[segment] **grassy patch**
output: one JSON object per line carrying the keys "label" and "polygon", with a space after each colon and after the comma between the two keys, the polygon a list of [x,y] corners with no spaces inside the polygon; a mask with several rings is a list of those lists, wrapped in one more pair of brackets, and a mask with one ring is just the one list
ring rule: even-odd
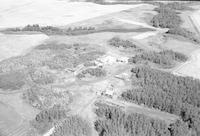
{"label": "grassy patch", "polygon": [[4,90],[16,90],[21,88],[25,83],[25,76],[23,72],[15,71],[13,71],[8,73],[2,74],[0,76],[0,88]]}

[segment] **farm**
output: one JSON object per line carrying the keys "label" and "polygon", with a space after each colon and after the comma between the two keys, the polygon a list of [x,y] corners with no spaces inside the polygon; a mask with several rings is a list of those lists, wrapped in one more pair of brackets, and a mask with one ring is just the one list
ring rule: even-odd
{"label": "farm", "polygon": [[15,0],[10,0],[4,5],[0,5],[0,24],[1,28],[0,39],[1,43],[0,50],[0,136],[63,136],[67,135],[74,136],[157,136],[199,136],[200,132],[199,110],[200,105],[199,96],[200,59],[199,55],[200,19],[199,8],[191,3],[182,3],[140,2],[111,0],[105,1],[77,1],[57,0],[43,1],[35,0],[12,2]]}

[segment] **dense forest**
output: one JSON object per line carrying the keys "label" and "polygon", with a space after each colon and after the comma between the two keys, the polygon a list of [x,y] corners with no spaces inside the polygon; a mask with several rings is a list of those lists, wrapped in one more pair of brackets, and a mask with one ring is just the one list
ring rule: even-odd
{"label": "dense forest", "polygon": [[178,62],[183,62],[187,60],[187,56],[186,56],[183,54],[176,52],[175,52],[171,50],[162,50],[164,51],[157,52],[153,51],[143,52],[140,54],[138,54],[130,59],[129,61],[133,63],[137,63],[136,64],[145,62],[147,62],[145,61],[150,62],[160,65],[164,67],[169,67],[173,66],[173,65],[175,61]]}
{"label": "dense forest", "polygon": [[127,113],[116,107],[109,106],[105,104],[98,103],[97,106],[98,107],[95,112],[98,117],[98,121],[97,119],[95,123],[95,128],[100,136],[188,136],[189,131],[187,125],[186,127],[185,123],[179,120],[176,122],[168,126],[164,121],[152,118],[146,116],[141,114],[131,113]]}
{"label": "dense forest", "polygon": [[54,132],[51,136],[92,136],[91,129],[91,127],[88,122],[80,117],[76,116],[72,116],[68,117],[63,121],[56,126]]}
{"label": "dense forest", "polygon": [[181,117],[184,122],[187,122],[189,128],[193,130],[194,136],[199,136],[200,134],[200,81],[189,77],[182,77],[173,75],[166,72],[164,72],[157,70],[145,67],[137,67],[132,69],[133,77],[133,84],[138,85],[139,85],[137,89],[129,90],[128,91],[123,93],[122,96],[123,99],[134,102],[139,104],[143,104],[149,107],[151,107],[177,115]]}

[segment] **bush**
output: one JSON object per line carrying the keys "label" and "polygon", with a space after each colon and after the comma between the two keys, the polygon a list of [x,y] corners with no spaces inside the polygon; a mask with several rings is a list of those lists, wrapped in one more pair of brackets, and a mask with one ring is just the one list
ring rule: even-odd
{"label": "bush", "polygon": [[98,119],[95,123],[95,128],[99,134],[99,136],[150,136],[186,136],[189,132],[188,128],[184,124],[183,122],[178,120],[178,121],[174,123],[169,126],[165,123],[165,121],[152,118],[146,116],[141,114],[133,113],[129,113],[129,114],[113,106],[113,107],[103,104],[97,104],[98,108],[96,111],[97,117],[98,115]]}
{"label": "bush", "polygon": [[69,116],[71,117],[67,117],[64,121],[63,120],[61,124],[60,122],[60,125],[55,128],[55,132],[50,136],[92,136],[91,129],[91,128],[88,122],[77,116]]}
{"label": "bush", "polygon": [[[24,91],[23,95],[23,99],[28,103],[34,107],[40,109],[40,110],[49,109],[53,107],[55,106],[53,105],[58,105],[63,108],[66,108],[71,101],[70,95],[68,91],[64,90],[61,88],[44,87],[38,86],[34,85],[36,86],[32,86]],[[60,90],[62,91],[59,91]]]}
{"label": "bush", "polygon": [[47,66],[51,69],[59,70],[63,70],[67,68],[72,68],[78,64],[76,64],[77,62],[77,58],[73,56],[71,56],[68,54],[65,55],[61,54],[60,55],[56,55],[49,60],[45,62],[42,63],[44,64],[42,65]]}
{"label": "bush", "polygon": [[32,81],[33,82],[37,84],[45,85],[50,84],[52,84],[54,82],[55,78],[52,73],[45,71],[37,69],[31,69],[31,71],[30,69],[28,73],[29,75],[29,76]]}
{"label": "bush", "polygon": [[100,68],[89,68],[85,70],[84,70],[76,76],[81,79],[82,78],[86,77],[87,73],[88,74],[95,77],[102,77],[106,76],[106,71]]}
{"label": "bush", "polygon": [[162,66],[167,67],[171,67],[173,65],[174,61],[183,62],[187,60],[187,57],[186,56],[182,54],[177,52],[173,52],[172,50],[163,50],[165,51],[157,52],[153,51],[147,52],[142,52],[142,53],[135,56],[128,61],[135,63],[140,63],[146,61],[161,65]]}
{"label": "bush", "polygon": [[[146,67],[137,67],[132,69],[133,75],[133,77],[135,77],[140,88],[126,91],[122,94],[122,98],[126,100],[135,102],[139,104],[144,104],[148,106],[149,107],[153,107],[170,113],[175,114],[181,117],[183,121],[187,123],[189,128],[193,130],[196,134],[195,136],[196,136],[200,135],[200,94],[199,92],[200,88],[200,84],[199,80],[195,80],[191,78],[187,77],[181,77],[170,74],[166,72],[162,72],[158,70],[150,69]],[[135,81],[135,79],[133,79],[133,84]]]}
{"label": "bush", "polygon": [[116,47],[131,48],[136,48],[136,45],[130,41],[129,40],[125,40],[121,39],[118,37],[114,37],[108,41],[109,45],[111,45]]}

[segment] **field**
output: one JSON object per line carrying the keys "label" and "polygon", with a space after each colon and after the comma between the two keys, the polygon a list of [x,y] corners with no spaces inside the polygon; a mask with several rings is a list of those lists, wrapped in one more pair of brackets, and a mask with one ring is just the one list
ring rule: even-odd
{"label": "field", "polygon": [[28,123],[22,120],[24,119],[13,109],[14,108],[6,104],[1,102],[0,105],[0,111],[1,109],[0,117],[1,121],[0,122],[0,131],[3,136],[5,135],[6,136],[25,136],[27,132],[28,128]]}
{"label": "field", "polygon": [[[100,5],[92,3],[81,2],[77,2],[59,1],[55,0],[47,1],[49,0],[43,1],[38,1],[40,0],[32,1],[28,2],[24,0],[14,4],[12,0],[8,1],[10,2],[4,2],[8,4],[9,5],[1,5],[1,13],[0,15],[2,19],[0,23],[1,27],[2,28],[9,27],[24,26],[28,24],[54,25],[58,26],[57,25],[61,26],[80,21],[108,14],[115,12],[117,12],[131,8],[133,8],[142,5]],[[48,10],[49,8],[53,10]],[[45,4],[48,3],[48,5]],[[12,8],[15,7],[17,8]]]}
{"label": "field", "polygon": [[1,50],[0,59],[1,60],[16,56],[22,55],[27,53],[30,49],[38,44],[42,43],[45,40],[49,38],[47,36],[42,34],[24,35],[6,35],[2,34],[1,36],[0,34],[0,43],[1,41],[0,50]]}

